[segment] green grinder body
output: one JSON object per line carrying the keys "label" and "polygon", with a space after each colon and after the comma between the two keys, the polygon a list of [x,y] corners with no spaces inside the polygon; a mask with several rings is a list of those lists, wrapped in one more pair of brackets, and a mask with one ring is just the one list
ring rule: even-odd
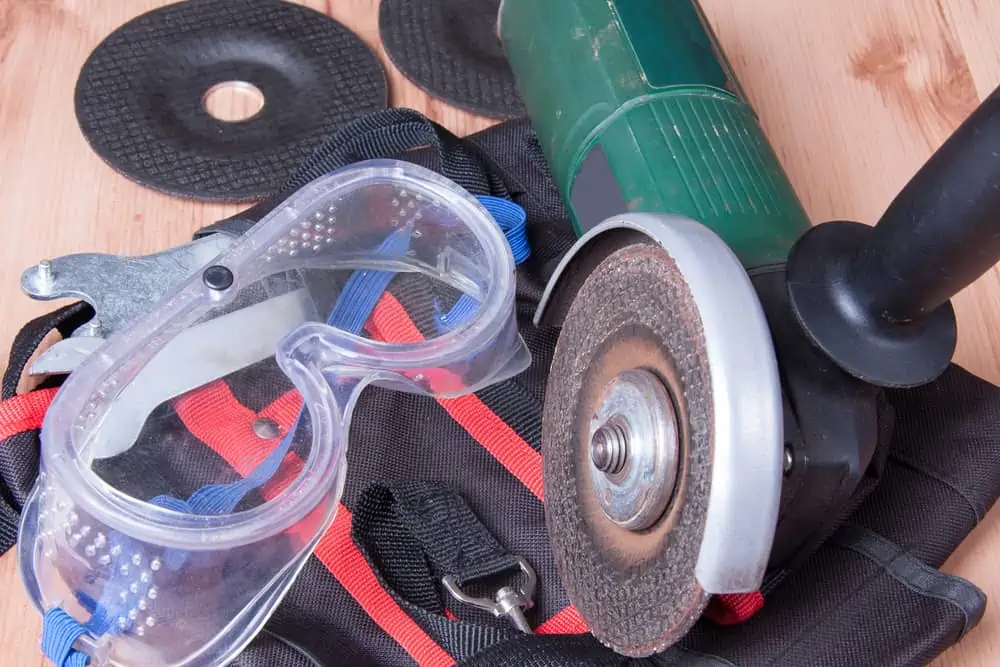
{"label": "green grinder body", "polygon": [[520,94],[579,236],[610,216],[628,212],[654,212],[680,214],[702,222],[723,238],[747,269],[784,262],[792,245],[811,224],[708,24],[695,0],[502,0],[498,30]]}

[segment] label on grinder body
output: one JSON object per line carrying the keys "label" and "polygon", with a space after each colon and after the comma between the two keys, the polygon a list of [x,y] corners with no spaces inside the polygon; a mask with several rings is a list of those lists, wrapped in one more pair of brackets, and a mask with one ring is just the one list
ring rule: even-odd
{"label": "label on grinder body", "polygon": [[664,88],[681,85],[706,85],[730,92],[745,100],[742,90],[727,60],[718,45],[708,21],[694,0],[680,0],[669,2],[662,0],[613,0],[612,5],[648,85],[654,88]]}

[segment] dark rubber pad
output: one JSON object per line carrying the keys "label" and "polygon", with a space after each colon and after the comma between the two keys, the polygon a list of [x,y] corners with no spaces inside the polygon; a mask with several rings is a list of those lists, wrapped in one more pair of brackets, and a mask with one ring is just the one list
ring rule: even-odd
{"label": "dark rubber pad", "polygon": [[[704,532],[712,468],[713,403],[708,380],[708,361],[701,321],[687,284],[671,258],[655,243],[634,243],[611,254],[585,279],[566,316],[551,365],[544,408],[542,434],[543,472],[547,525],[560,577],[571,600],[595,637],[620,653],[632,656],[648,656],[677,642],[700,617],[710,597],[697,583],[694,572]],[[590,480],[588,459],[591,422],[605,387],[616,374],[632,368],[643,368],[656,374],[671,393],[676,406],[681,444],[677,487],[661,520],[640,533],[618,526],[605,516]]]}
{"label": "dark rubber pad", "polygon": [[[239,202],[259,199],[275,192],[312,151],[347,121],[387,107],[387,84],[381,63],[361,39],[330,17],[305,7],[278,0],[187,0],[146,13],[119,27],[95,49],[84,66],[77,82],[75,102],[78,122],[90,145],[112,168],[139,183],[173,195],[206,200]],[[204,94],[216,84],[227,81],[242,81],[254,84],[264,95],[264,106],[255,116],[240,122],[225,122],[212,117],[203,106]]]}
{"label": "dark rubber pad", "polygon": [[392,63],[411,81],[423,90],[459,108],[497,118],[509,118],[523,115],[524,111],[512,74],[496,33],[496,24],[500,0],[381,0],[379,18],[381,40]]}

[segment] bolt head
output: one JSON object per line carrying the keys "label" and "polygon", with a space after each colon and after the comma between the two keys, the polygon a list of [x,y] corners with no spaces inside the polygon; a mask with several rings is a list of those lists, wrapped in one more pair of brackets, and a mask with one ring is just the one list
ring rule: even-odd
{"label": "bolt head", "polygon": [[269,440],[280,436],[280,427],[274,420],[267,418],[256,418],[252,424],[252,429],[257,437]]}
{"label": "bolt head", "polygon": [[625,431],[620,425],[608,423],[600,427],[593,435],[591,441],[591,459],[593,464],[598,470],[611,475],[621,472],[625,467],[627,455],[627,437]]}
{"label": "bolt head", "polygon": [[234,284],[234,275],[230,269],[221,265],[214,265],[205,269],[203,273],[203,281],[206,286],[215,291],[223,291],[228,289]]}
{"label": "bolt head", "polygon": [[596,468],[602,471],[608,471],[612,464],[612,456],[606,432],[602,429],[598,429],[594,435],[591,442],[591,458],[593,463]]}

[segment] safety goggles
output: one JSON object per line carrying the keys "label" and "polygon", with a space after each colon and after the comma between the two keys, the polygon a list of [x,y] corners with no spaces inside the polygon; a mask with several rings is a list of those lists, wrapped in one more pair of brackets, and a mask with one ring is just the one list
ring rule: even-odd
{"label": "safety goggles", "polygon": [[[325,175],[296,192],[239,238],[205,238],[186,249],[183,280],[87,353],[57,393],[43,423],[40,476],[23,512],[19,552],[21,575],[32,601],[67,646],[87,656],[91,665],[220,665],[230,660],[258,633],[333,520],[344,483],[351,414],[361,392],[368,386],[446,397],[469,393],[522,372],[531,362],[514,317],[514,250],[483,202],[441,176],[408,162],[368,161]],[[236,377],[244,387],[283,385],[288,389],[272,418],[232,432],[226,461],[206,448],[194,431],[169,428],[170,406],[221,387],[221,379]],[[36,267],[28,278],[37,290],[52,289],[72,257]],[[201,418],[211,424],[211,408]]]}

